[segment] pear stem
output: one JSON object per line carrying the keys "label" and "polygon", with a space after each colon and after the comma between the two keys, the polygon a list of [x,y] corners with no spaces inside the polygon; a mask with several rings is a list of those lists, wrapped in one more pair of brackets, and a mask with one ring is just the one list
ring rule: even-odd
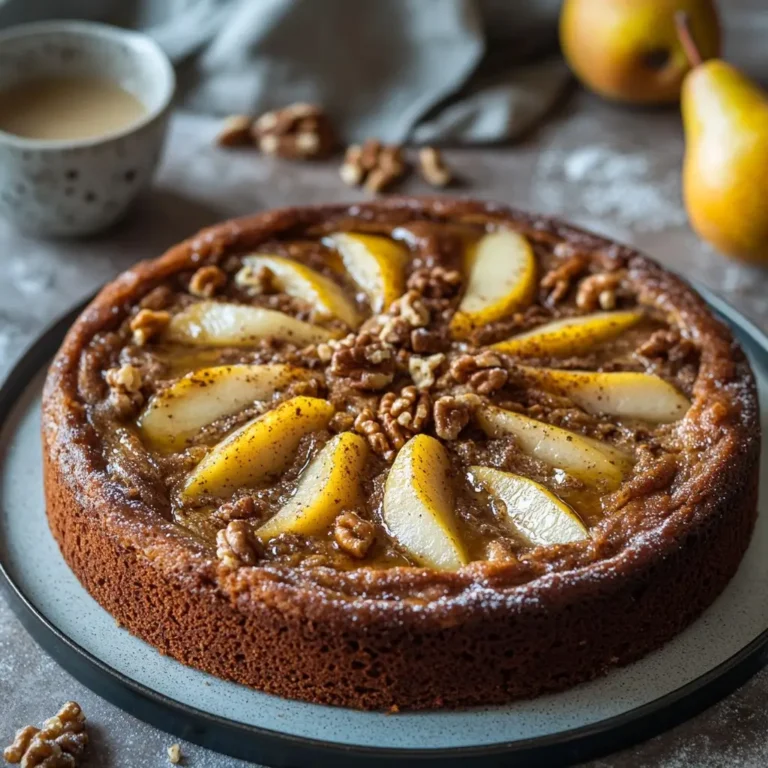
{"label": "pear stem", "polygon": [[701,54],[693,37],[690,25],[689,14],[683,11],[679,11],[675,13],[675,23],[678,37],[690,64],[693,69],[704,63]]}

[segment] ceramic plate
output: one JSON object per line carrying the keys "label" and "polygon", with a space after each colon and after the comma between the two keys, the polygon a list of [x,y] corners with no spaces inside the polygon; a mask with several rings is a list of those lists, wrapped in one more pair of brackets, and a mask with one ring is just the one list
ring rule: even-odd
{"label": "ceramic plate", "polygon": [[[0,563],[12,605],[30,632],[64,667],[95,691],[144,720],[204,746],[239,757],[277,766],[340,766],[388,764],[509,765],[511,758],[568,763],[628,745],[696,713],[740,684],[765,663],[768,630],[768,496],[760,495],[761,512],[750,548],[738,572],[721,597],[690,628],[660,650],[601,679],[566,692],[500,707],[425,713],[390,714],[359,712],[281,699],[212,677],[165,657],[124,630],[86,593],[64,562],[47,527],[43,504],[39,427],[41,390],[45,369],[78,309],[43,335],[14,370],[0,393]],[[768,404],[768,342],[762,333],[727,305],[705,292],[710,303],[732,326],[750,355],[759,381],[761,401]],[[760,409],[764,433],[768,432],[768,408]],[[763,451],[762,466],[768,466],[768,450]]]}

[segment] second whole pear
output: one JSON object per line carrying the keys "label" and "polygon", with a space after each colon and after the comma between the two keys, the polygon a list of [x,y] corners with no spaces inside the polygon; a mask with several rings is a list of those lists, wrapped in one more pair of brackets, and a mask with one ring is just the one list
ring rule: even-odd
{"label": "second whole pear", "polygon": [[710,60],[696,67],[685,79],[682,95],[682,110],[686,139],[686,147],[683,171],[683,194],[691,224],[697,234],[724,253],[746,262],[768,265],[768,94],[734,67],[721,60]]}

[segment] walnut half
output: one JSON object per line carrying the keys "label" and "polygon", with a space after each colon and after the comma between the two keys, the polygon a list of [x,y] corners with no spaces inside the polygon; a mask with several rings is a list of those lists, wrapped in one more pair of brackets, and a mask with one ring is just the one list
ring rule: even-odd
{"label": "walnut half", "polygon": [[334,538],[339,548],[354,558],[361,559],[365,557],[373,543],[375,538],[375,526],[370,522],[363,519],[352,511],[343,511],[336,519],[334,526]]}
{"label": "walnut half", "polygon": [[85,717],[80,706],[75,701],[68,701],[61,708],[57,714],[44,722],[41,729],[28,726],[17,731],[14,742],[4,750],[3,756],[6,761],[13,764],[21,763],[23,768],[75,768],[79,756],[83,753],[88,742],[88,735],[85,730]]}
{"label": "walnut half", "polygon": [[313,159],[325,157],[331,154],[336,145],[336,138],[330,120],[321,107],[317,105],[302,103],[297,103],[264,113],[253,123],[252,130],[253,137],[261,152],[288,159]]}

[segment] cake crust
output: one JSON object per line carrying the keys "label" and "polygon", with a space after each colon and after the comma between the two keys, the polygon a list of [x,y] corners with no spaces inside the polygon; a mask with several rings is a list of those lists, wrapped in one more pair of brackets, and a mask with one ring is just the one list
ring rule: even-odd
{"label": "cake crust", "polygon": [[[141,263],[104,288],[71,328],[51,367],[45,387],[43,406],[44,477],[48,520],[66,561],[91,595],[129,631],[185,664],[274,694],[321,703],[371,709],[453,707],[502,703],[572,686],[641,657],[681,631],[715,599],[734,574],[749,542],[756,517],[760,439],[756,389],[748,362],[732,336],[686,284],[640,254],[552,219],[520,213],[502,206],[461,200],[395,198],[351,208],[332,206],[275,211],[225,223],[206,230],[155,260]],[[620,515],[607,518],[587,546],[549,548],[534,560],[474,563],[452,573],[417,567],[316,572],[265,566],[229,570],[221,568],[207,549],[139,499],[129,497],[106,473],[96,434],[77,391],[80,355],[96,333],[113,324],[116,312],[137,302],[149,285],[201,262],[215,249],[246,249],[274,234],[348,213],[364,219],[382,212],[436,217],[442,220],[476,215],[541,231],[580,247],[613,249],[627,264],[646,301],[672,316],[698,341],[702,356],[685,425],[702,454],[696,471],[671,493],[664,487],[627,501]]]}

